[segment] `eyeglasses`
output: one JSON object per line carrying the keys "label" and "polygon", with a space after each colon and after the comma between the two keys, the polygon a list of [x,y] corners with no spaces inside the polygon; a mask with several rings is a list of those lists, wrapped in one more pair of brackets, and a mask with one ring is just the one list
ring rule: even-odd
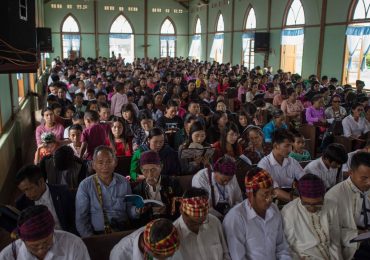
{"label": "eyeglasses", "polygon": [[333,100],[332,103],[340,103],[340,101],[338,100]]}

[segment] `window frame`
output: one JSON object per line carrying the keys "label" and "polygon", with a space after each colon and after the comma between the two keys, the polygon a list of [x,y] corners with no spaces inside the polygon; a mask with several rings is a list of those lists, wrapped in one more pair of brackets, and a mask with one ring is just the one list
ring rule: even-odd
{"label": "window frame", "polygon": [[[78,20],[77,19],[72,13],[68,13],[62,20],[60,27],[60,35],[61,51],[61,55],[62,59],[65,59],[69,57],[64,57],[64,52],[63,39],[63,35],[78,35],[79,37],[79,46],[78,57],[82,57],[82,42],[81,31],[81,27]],[[64,32],[63,30],[63,26],[65,22],[69,17],[72,17],[77,24],[78,28],[78,32]]]}
{"label": "window frame", "polygon": [[[256,31],[257,20],[255,11],[252,5],[250,4],[249,4],[245,14],[244,23],[243,29],[244,27],[243,33],[255,33]],[[251,65],[252,55],[253,57],[253,68],[255,64],[255,61],[254,42],[255,41],[254,37],[249,40],[248,39],[249,48],[248,46],[249,51],[248,55],[245,55],[245,53],[243,49],[243,42],[242,43],[241,65],[242,63],[244,67],[246,67],[246,63],[248,64],[248,69],[250,70],[252,66]],[[252,10],[253,10],[254,14],[255,22],[255,27],[253,28],[248,28],[247,25],[248,20]],[[245,56],[248,56],[248,62],[246,62],[245,61]],[[253,47],[253,52],[252,50]],[[242,40],[243,41],[243,37]]]}
{"label": "window frame", "polygon": [[[173,20],[168,16],[166,17],[165,17],[161,24],[159,34],[159,54],[160,58],[172,57],[168,54],[170,54],[170,44],[169,40],[165,40],[166,42],[166,52],[167,56],[162,56],[162,41],[161,37],[163,36],[166,37],[170,36],[175,37],[174,44],[174,57],[176,57],[177,51],[177,29],[175,24]],[[174,29],[174,34],[168,34],[162,33],[162,28],[164,24],[167,20],[171,23]]]}

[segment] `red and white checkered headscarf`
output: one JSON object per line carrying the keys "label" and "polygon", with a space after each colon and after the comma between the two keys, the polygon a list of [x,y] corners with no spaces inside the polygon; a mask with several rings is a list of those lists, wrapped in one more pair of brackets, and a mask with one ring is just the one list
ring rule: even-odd
{"label": "red and white checkered headscarf", "polygon": [[144,246],[146,251],[148,251],[157,256],[168,257],[172,256],[179,247],[180,243],[179,236],[176,228],[173,226],[171,233],[161,240],[156,242],[151,242],[151,237],[152,227],[156,222],[161,221],[161,219],[157,219],[150,222],[145,226],[143,238],[144,240]]}
{"label": "red and white checkered headscarf", "polygon": [[257,191],[260,189],[265,189],[269,188],[273,186],[273,181],[269,173],[265,170],[260,168],[255,168],[257,169],[253,169],[250,171],[258,171],[254,174],[252,174],[248,173],[245,178],[245,180],[246,192],[250,192]]}
{"label": "red and white checkered headscarf", "polygon": [[204,217],[208,215],[209,207],[208,201],[208,197],[202,196],[202,197],[182,198],[181,201],[181,208],[184,213],[189,216],[197,218],[202,217]]}

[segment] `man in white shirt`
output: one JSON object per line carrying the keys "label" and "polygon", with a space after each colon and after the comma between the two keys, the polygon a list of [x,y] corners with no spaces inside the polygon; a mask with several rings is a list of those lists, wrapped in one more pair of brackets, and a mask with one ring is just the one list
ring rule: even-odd
{"label": "man in white shirt", "polygon": [[204,188],[210,195],[209,197],[210,213],[217,217],[222,218],[225,216],[229,209],[239,203],[243,200],[241,191],[239,186],[235,175],[236,169],[236,164],[233,158],[229,156],[225,155],[218,160],[214,165],[213,170],[206,168],[201,170],[195,174],[192,180],[192,187]]}
{"label": "man in white shirt", "polygon": [[179,249],[171,259],[198,260],[229,260],[230,258],[229,253],[220,221],[215,217],[208,213],[209,209],[208,198],[208,193],[203,189],[193,187],[186,191],[181,199],[181,205],[180,209],[181,215],[174,223],[179,233],[181,243]]}
{"label": "man in white shirt", "polygon": [[294,138],[292,134],[286,130],[278,130],[274,132],[272,141],[273,147],[272,152],[268,155],[261,159],[257,166],[267,171],[271,176],[274,182],[274,187],[279,189],[275,190],[278,199],[284,201],[288,201],[292,200],[291,196],[289,193],[293,186],[294,181],[299,180],[304,174],[304,172],[298,161],[288,156],[292,149],[292,143],[294,142]]}
{"label": "man in white shirt", "polygon": [[369,130],[366,123],[366,118],[362,116],[363,111],[364,113],[364,108],[362,104],[360,103],[356,103],[352,105],[351,110],[351,114],[344,118],[342,122],[343,128],[344,136],[349,137],[357,138],[361,138],[363,134],[366,134]]}
{"label": "man in white shirt", "polygon": [[335,202],[338,208],[339,217],[339,221],[341,229],[341,242],[343,257],[345,259],[370,259],[370,242],[354,243],[349,242],[360,234],[366,232],[370,229],[370,153],[363,152],[359,152],[353,155],[351,162],[349,175],[350,177],[344,181],[336,185],[327,192],[325,199]]}
{"label": "man in white shirt", "polygon": [[342,181],[341,171],[339,173],[339,167],[346,162],[347,162],[348,158],[347,154],[343,145],[341,144],[333,143],[328,146],[321,157],[310,162],[304,169],[305,173],[310,173],[316,175],[322,179],[325,185],[326,189],[330,189],[333,186],[338,182]]}
{"label": "man in white shirt", "polygon": [[18,188],[23,194],[16,200],[16,209],[23,210],[28,207],[36,205],[43,205],[47,206],[54,218],[55,224],[55,229],[60,229],[75,233],[75,227],[74,214],[75,206],[73,198],[66,185],[56,185],[46,184],[40,167],[35,165],[26,165],[17,172],[16,177],[16,184]]}
{"label": "man in white shirt", "polygon": [[340,244],[340,232],[339,219],[336,205],[329,201],[324,201],[325,190],[326,190],[324,182],[316,175],[308,173],[301,178],[298,182],[298,189],[300,197],[285,205],[281,212],[283,217],[285,235],[292,251],[293,259],[342,259],[342,254]]}
{"label": "man in white shirt", "polygon": [[261,260],[291,259],[289,247],[285,238],[283,229],[282,218],[276,205],[271,202],[274,196],[273,181],[270,175],[264,170],[258,167],[249,171],[245,179],[246,191],[248,198],[230,210],[223,222],[223,226],[232,260],[256,259]]}
{"label": "man in white shirt", "polygon": [[0,252],[0,259],[5,260],[21,259],[34,260],[42,259],[47,260],[55,259],[76,260],[89,260],[90,258],[86,246],[80,238],[70,233],[62,231],[54,230],[54,218],[46,206],[42,205],[30,207],[21,212],[18,221],[18,228],[17,230],[19,239],[13,242]]}
{"label": "man in white shirt", "polygon": [[165,259],[170,257],[178,250],[180,242],[177,230],[170,220],[162,218],[163,219],[157,219],[149,223],[144,227],[142,227],[122,239],[112,250],[110,254],[110,260],[132,259],[135,260],[145,260],[147,256],[157,259]]}

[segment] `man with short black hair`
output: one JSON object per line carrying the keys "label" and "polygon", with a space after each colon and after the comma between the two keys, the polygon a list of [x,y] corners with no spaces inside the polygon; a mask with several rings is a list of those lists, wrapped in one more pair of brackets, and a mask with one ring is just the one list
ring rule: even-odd
{"label": "man with short black hair", "polygon": [[325,199],[335,202],[338,208],[339,216],[339,222],[341,229],[341,242],[343,257],[345,259],[370,259],[370,245],[368,241],[365,241],[361,243],[351,243],[350,241],[362,233],[367,232],[370,228],[370,153],[364,152],[359,152],[354,154],[351,161],[349,176],[346,180],[332,187],[326,194]]}
{"label": "man with short black hair", "polygon": [[64,185],[60,185],[46,184],[40,167],[35,165],[26,165],[17,172],[16,179],[16,184],[18,188],[23,194],[16,200],[16,209],[22,210],[35,205],[43,205],[47,206],[54,218],[56,229],[60,229],[71,232],[75,232],[74,215],[74,201],[72,196],[68,189],[68,187]]}
{"label": "man with short black hair", "polygon": [[294,141],[293,135],[286,130],[278,130],[274,132],[272,141],[273,149],[271,153],[260,160],[258,167],[266,170],[271,176],[274,181],[275,185],[274,186],[279,188],[276,192],[278,199],[285,201],[289,201],[293,199],[288,192],[290,192],[293,187],[293,183],[301,178],[304,174],[304,172],[298,161],[288,156],[292,149],[292,144]]}
{"label": "man with short black hair", "polygon": [[20,213],[17,226],[17,234],[19,238],[3,249],[0,253],[0,259],[10,260],[11,259],[54,259],[77,260],[88,260],[90,259],[88,251],[84,243],[79,237],[67,232],[58,230],[54,230],[55,222],[53,216],[46,206],[42,205],[28,207]]}
{"label": "man with short black hair", "polygon": [[321,178],[324,182],[326,189],[330,189],[333,186],[338,182],[342,181],[342,178],[340,170],[341,165],[347,162],[348,158],[347,154],[343,145],[335,143],[328,146],[324,151],[323,155],[319,158],[312,161],[304,168],[305,173],[310,173],[316,175]]}

